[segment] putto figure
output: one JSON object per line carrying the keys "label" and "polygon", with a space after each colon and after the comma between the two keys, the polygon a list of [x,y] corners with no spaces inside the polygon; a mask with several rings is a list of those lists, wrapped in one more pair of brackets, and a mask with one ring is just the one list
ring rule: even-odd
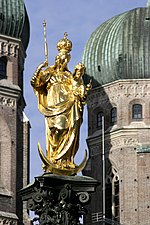
{"label": "putto figure", "polygon": [[38,148],[41,158],[43,162],[43,169],[47,172],[52,172],[58,174],[71,175],[75,174],[83,169],[86,163],[87,159],[86,154],[83,161],[79,166],[75,165],[74,160],[75,154],[77,153],[79,146],[79,136],[80,128],[82,121],[83,107],[86,102],[87,92],[91,87],[91,83],[85,86],[83,82],[82,77],[85,71],[85,66],[81,63],[75,66],[74,73],[71,73],[68,69],[67,65],[71,58],[70,53],[72,46],[72,42],[67,38],[67,34],[65,33],[63,38],[57,43],[58,55],[56,56],[54,65],[50,66],[48,64],[48,57],[46,57],[46,61],[38,66],[32,78],[31,83],[34,89],[36,95],[38,99],[38,108],[41,113],[45,116],[46,132],[46,157],[41,148],[40,144],[38,144]]}

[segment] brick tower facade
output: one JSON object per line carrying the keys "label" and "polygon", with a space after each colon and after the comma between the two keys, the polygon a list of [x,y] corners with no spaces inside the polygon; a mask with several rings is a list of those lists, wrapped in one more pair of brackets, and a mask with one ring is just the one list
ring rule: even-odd
{"label": "brick tower facade", "polygon": [[[136,80],[120,80],[91,91],[88,100],[89,135],[87,141],[90,153],[90,156],[88,164],[84,172],[84,175],[89,175],[99,180],[101,185],[97,188],[97,193],[91,199],[91,212],[88,224],[100,223],[102,219],[102,197],[103,193],[102,186],[102,163],[102,122],[98,118],[99,113],[103,112],[105,120],[105,133],[104,137],[105,141],[105,157],[106,171],[105,175],[106,195],[106,216],[108,223],[112,220],[117,221],[116,224],[131,224],[148,225],[150,220],[149,206],[150,198],[150,165],[150,143],[149,139],[150,135],[150,113],[149,104],[150,106],[149,95],[150,79],[146,80]],[[117,108],[117,118],[115,115]]]}
{"label": "brick tower facade", "polygon": [[23,186],[27,185],[29,177],[29,131],[30,127],[29,122],[24,113],[25,103],[23,95],[23,78],[24,62],[26,55],[26,49],[29,39],[29,22],[23,1],[10,1],[11,3],[6,5],[4,0],[0,0],[1,5],[0,12],[1,17],[0,24],[0,224],[21,224],[26,223],[27,215],[26,206],[22,204],[21,199],[18,194],[18,192]]}
{"label": "brick tower facade", "polygon": [[[148,0],[147,7],[135,9],[124,13],[111,19],[100,26],[96,30],[91,36],[85,48],[83,56],[83,62],[86,66],[87,70],[85,78],[87,81],[92,78],[93,82],[93,88],[88,97],[88,135],[87,142],[89,149],[89,161],[84,171],[84,175],[91,176],[99,180],[100,184],[96,193],[92,197],[88,215],[85,220],[85,224],[102,224],[103,218],[105,219],[105,224],[131,225],[148,225],[150,220],[150,97],[150,59],[149,55],[150,51],[150,4]],[[105,161],[105,170],[103,174],[103,167]],[[103,160],[103,147],[104,151],[105,160]],[[106,182],[103,184],[103,177]],[[106,201],[103,202],[104,196]],[[104,119],[104,127],[103,124],[103,117]]]}

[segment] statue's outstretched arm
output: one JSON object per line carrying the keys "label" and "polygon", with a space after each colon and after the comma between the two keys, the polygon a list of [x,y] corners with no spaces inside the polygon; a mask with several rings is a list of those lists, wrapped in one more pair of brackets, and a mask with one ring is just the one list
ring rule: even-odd
{"label": "statue's outstretched arm", "polygon": [[47,60],[45,61],[39,65],[34,73],[34,75],[33,75],[31,80],[31,84],[34,88],[39,87],[43,85],[43,82],[41,80],[41,75],[43,75],[42,67],[43,68],[44,68],[48,66],[48,64]]}

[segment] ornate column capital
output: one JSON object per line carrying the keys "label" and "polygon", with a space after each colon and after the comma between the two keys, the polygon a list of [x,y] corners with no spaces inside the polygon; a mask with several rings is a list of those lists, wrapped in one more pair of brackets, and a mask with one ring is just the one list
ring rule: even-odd
{"label": "ornate column capital", "polygon": [[95,192],[98,182],[92,178],[88,177],[72,176],[60,176],[48,173],[41,176],[35,178],[35,182],[33,184],[29,185],[20,191],[21,196],[22,194],[22,199],[27,201],[27,206],[29,210],[34,211],[36,216],[32,221],[39,221],[40,225],[52,224],[53,225],[70,225],[68,224],[76,225],[80,225],[79,218],[87,212],[85,206],[89,203],[90,199],[90,193]]}

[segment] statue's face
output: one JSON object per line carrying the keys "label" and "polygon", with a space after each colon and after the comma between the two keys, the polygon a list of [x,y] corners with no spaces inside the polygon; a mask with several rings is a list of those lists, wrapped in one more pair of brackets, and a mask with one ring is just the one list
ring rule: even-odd
{"label": "statue's face", "polygon": [[60,64],[61,63],[61,59],[58,55],[55,60],[57,64]]}
{"label": "statue's face", "polygon": [[59,58],[58,62],[59,60],[59,63],[63,64],[66,63],[66,64],[70,61],[71,57],[70,54],[69,54],[65,52],[60,52],[62,53],[57,56]]}
{"label": "statue's face", "polygon": [[82,77],[83,73],[84,75],[85,69],[84,65],[80,63],[81,64],[78,64],[75,68],[75,79],[80,79],[78,78]]}
{"label": "statue's face", "polygon": [[81,74],[80,70],[77,69],[75,73],[74,79],[77,80],[81,77],[82,74]]}

